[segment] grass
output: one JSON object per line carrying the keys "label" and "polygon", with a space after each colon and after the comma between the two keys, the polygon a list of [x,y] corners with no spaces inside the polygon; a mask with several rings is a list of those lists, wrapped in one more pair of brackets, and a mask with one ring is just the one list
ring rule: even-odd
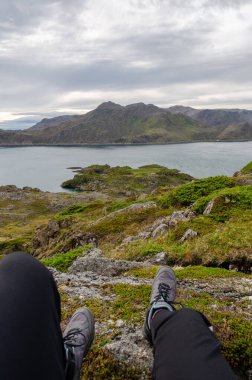
{"label": "grass", "polygon": [[252,160],[251,162],[246,165],[246,166],[242,168],[241,173],[241,174],[245,175],[250,174],[252,174]]}
{"label": "grass", "polygon": [[[245,273],[235,271],[227,270],[223,268],[218,268],[199,266],[190,266],[183,268],[174,268],[174,272],[175,272],[177,279],[194,279],[211,280],[215,278],[220,278],[241,277],[246,277]],[[152,266],[138,269],[133,269],[125,273],[125,275],[132,275],[138,278],[154,278],[160,267],[161,266]]]}

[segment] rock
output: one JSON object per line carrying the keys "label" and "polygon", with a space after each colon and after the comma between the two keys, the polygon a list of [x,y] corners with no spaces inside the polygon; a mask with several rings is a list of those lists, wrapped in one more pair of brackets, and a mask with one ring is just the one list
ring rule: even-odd
{"label": "rock", "polygon": [[[158,218],[149,228],[147,231],[144,231],[134,236],[130,236],[126,238],[122,241],[122,245],[125,245],[130,243],[134,241],[147,239],[151,237],[155,238],[163,234],[168,230],[175,227],[178,223],[186,221],[190,221],[192,219],[196,217],[196,214],[189,209],[185,210],[174,212],[171,216],[163,217]],[[151,202],[146,202],[149,203]]]}
{"label": "rock", "polygon": [[131,367],[140,368],[143,372],[141,379],[149,379],[148,373],[150,372],[153,364],[153,357],[152,350],[143,337],[143,335],[141,327],[130,327],[128,326],[122,329],[122,334],[117,336],[112,342],[105,345],[105,348],[109,350],[117,359],[126,363]]}
{"label": "rock", "polygon": [[139,234],[134,236],[130,236],[126,238],[123,240],[121,246],[126,245],[134,241],[143,240],[147,239],[151,237],[151,232],[147,231],[143,231],[145,232],[140,232]]}
{"label": "rock", "polygon": [[188,229],[180,240],[180,242],[183,242],[189,239],[198,235],[198,233],[192,229]]}
{"label": "rock", "polygon": [[176,225],[180,222],[186,222],[191,220],[196,217],[196,214],[189,209],[185,209],[187,210],[177,211],[173,212],[173,213],[170,218],[169,222],[169,226],[172,227]]}
{"label": "rock", "polygon": [[102,251],[98,249],[94,249],[87,254],[83,257],[78,257],[69,269],[69,273],[73,273],[74,274],[80,272],[91,271],[101,275],[112,276],[116,276],[131,269],[140,268],[147,265],[139,262],[132,262],[124,260],[113,260],[108,258],[102,257]]}
{"label": "rock", "polygon": [[211,212],[213,208],[215,201],[215,199],[212,199],[207,205],[203,213],[205,215],[209,215]]}
{"label": "rock", "polygon": [[154,238],[158,237],[159,236],[164,234],[169,228],[170,227],[166,224],[161,224],[152,232],[151,236]]}
{"label": "rock", "polygon": [[151,201],[147,202],[134,204],[122,209],[114,211],[107,215],[101,218],[100,218],[91,224],[96,224],[104,220],[115,216],[115,215],[127,212],[129,212],[143,209],[154,208],[152,207],[157,207],[157,205],[155,202]]}
{"label": "rock", "polygon": [[166,224],[169,225],[170,217],[170,216],[166,217],[161,217],[155,220],[151,227],[151,230],[154,231],[158,226],[162,224]]}
{"label": "rock", "polygon": [[154,256],[149,259],[148,262],[149,263],[155,265],[166,265],[167,263],[167,253],[165,252],[161,252],[159,253],[158,253]]}

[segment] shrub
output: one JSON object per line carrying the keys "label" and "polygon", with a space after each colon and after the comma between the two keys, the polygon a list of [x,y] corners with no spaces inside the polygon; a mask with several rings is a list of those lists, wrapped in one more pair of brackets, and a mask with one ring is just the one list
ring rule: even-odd
{"label": "shrub", "polygon": [[236,183],[235,179],[224,176],[217,176],[215,177],[211,177],[192,182],[181,186],[172,191],[167,195],[161,198],[160,202],[163,207],[176,206],[187,206],[193,203],[203,196],[206,196],[219,189],[222,189],[228,187],[233,187]]}

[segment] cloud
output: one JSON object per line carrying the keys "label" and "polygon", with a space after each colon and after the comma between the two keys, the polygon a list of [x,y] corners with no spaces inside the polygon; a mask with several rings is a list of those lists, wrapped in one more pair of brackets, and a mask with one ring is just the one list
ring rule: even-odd
{"label": "cloud", "polygon": [[186,2],[181,0],[125,0],[124,2],[99,0],[44,0],[38,3],[31,0],[3,0],[0,4],[0,111],[14,113],[35,113],[44,114],[63,109],[76,110],[91,109],[103,101],[110,99],[122,104],[140,101],[155,103],[162,106],[175,103],[197,106],[250,107],[252,82],[250,65],[251,59],[252,1],[190,0]]}

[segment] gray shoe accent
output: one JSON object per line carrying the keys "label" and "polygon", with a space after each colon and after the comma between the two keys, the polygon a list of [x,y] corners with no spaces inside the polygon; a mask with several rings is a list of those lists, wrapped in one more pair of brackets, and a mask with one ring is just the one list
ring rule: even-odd
{"label": "gray shoe accent", "polygon": [[66,374],[66,379],[76,380],[80,380],[80,371],[83,359],[87,354],[92,344],[94,338],[95,332],[95,327],[93,314],[85,307],[82,307],[74,313],[63,334],[64,347],[65,347],[67,363]]}

